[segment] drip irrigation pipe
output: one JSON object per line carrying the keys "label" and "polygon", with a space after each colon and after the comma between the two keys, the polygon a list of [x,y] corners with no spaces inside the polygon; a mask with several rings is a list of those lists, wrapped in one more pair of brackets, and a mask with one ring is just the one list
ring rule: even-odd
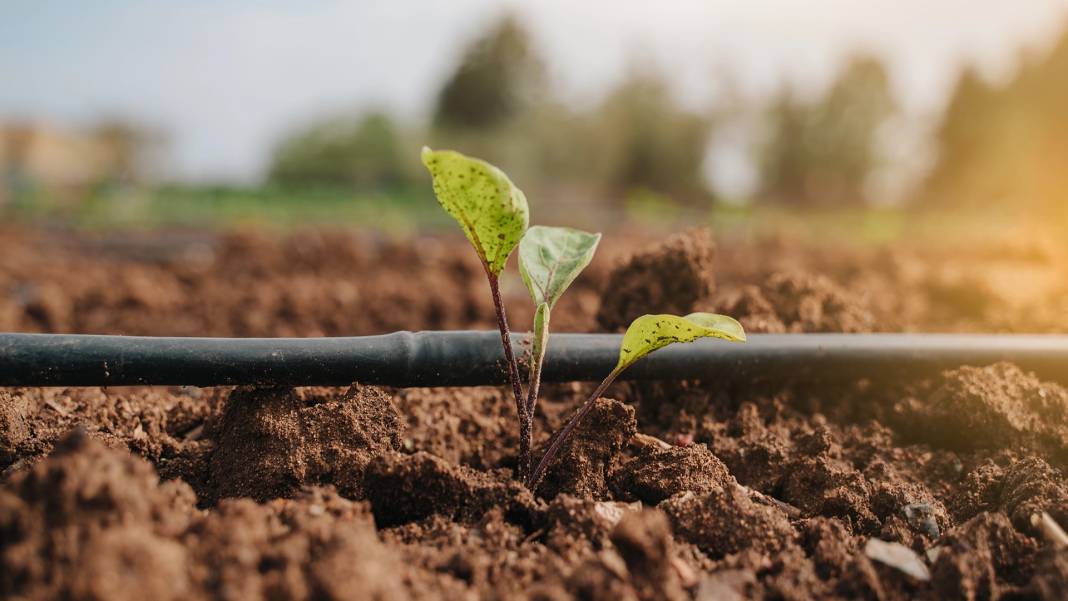
{"label": "drip irrigation pipe", "polygon": [[[490,385],[507,383],[499,332],[493,331],[400,332],[375,336],[323,338],[177,338],[87,335],[0,333],[0,386],[241,385],[347,385],[354,382],[402,387]],[[1068,383],[1068,335],[913,334],[753,334],[744,345],[709,339],[660,349],[622,373],[621,380],[698,379],[709,381],[822,381],[906,379],[929,376],[962,365],[984,365],[1007,359],[1043,378]],[[552,334],[542,378],[545,382],[600,381],[615,365],[622,336],[617,334]],[[523,335],[512,339],[517,357],[525,351]]]}

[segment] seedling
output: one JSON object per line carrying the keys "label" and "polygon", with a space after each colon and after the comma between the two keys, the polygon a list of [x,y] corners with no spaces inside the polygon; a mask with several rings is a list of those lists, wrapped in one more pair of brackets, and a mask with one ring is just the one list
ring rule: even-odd
{"label": "seedling", "polygon": [[[669,315],[645,315],[635,320],[624,335],[618,363],[553,440],[535,469],[531,471],[531,452],[533,421],[540,385],[541,373],[548,341],[551,310],[566,289],[592,260],[601,236],[569,228],[535,226],[528,229],[529,212],[525,196],[499,169],[483,161],[452,151],[434,151],[424,147],[421,158],[433,177],[433,187],[440,204],[458,222],[480,258],[489,282],[519,422],[518,476],[533,490],[538,485],[552,462],[599,397],[618,376],[642,357],[660,348],[678,342],[688,342],[704,337],[714,337],[732,341],[745,341],[743,327],[731,317],[707,313],[693,313],[684,317]],[[517,362],[511,349],[510,332],[499,288],[499,275],[518,244],[520,273],[536,307],[530,356],[527,394],[524,400]]]}
{"label": "seedling", "polygon": [[[521,430],[532,436],[532,423],[538,397],[543,362],[548,341],[551,310],[566,289],[592,260],[601,236],[570,228],[533,226],[528,231],[519,244],[519,269],[524,282],[536,307],[533,328],[533,338],[530,355],[527,398],[525,404],[526,418],[531,423]],[[521,474],[529,473],[530,457],[521,455]],[[526,447],[530,447],[530,441],[526,441]]]}
{"label": "seedling", "polygon": [[529,218],[529,211],[525,195],[502,171],[486,162],[465,156],[455,151],[434,151],[425,146],[421,153],[421,160],[432,175],[435,194],[442,207],[458,222],[479,256],[488,279],[520,425],[520,458],[529,457],[530,426],[531,420],[526,416],[517,363],[512,351],[506,313],[500,294],[499,277],[509,257],[527,229]]}
{"label": "seedling", "polygon": [[617,364],[592,393],[581,407],[558,433],[526,482],[529,488],[535,489],[561,449],[569,440],[577,426],[593,407],[595,402],[613,381],[624,371],[643,357],[654,351],[675,343],[691,342],[700,338],[711,337],[736,342],[744,342],[746,338],[743,327],[734,318],[710,313],[692,313],[683,317],[668,314],[644,315],[632,321],[623,337]]}

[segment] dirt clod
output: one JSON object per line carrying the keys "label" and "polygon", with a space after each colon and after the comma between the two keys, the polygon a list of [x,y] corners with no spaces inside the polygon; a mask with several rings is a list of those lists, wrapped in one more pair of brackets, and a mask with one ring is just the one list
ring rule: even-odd
{"label": "dirt clod", "polygon": [[772,275],[763,286],[748,286],[724,294],[716,303],[716,311],[737,317],[747,331],[772,333],[793,332],[872,332],[875,320],[865,300],[850,293],[826,277],[793,272],[780,272]]}
{"label": "dirt clod", "polygon": [[376,521],[381,528],[421,520],[432,515],[441,515],[453,520],[467,522],[476,521],[493,508],[501,508],[511,520],[528,525],[533,523],[540,507],[528,490],[504,472],[486,473],[463,466],[452,465],[428,453],[420,452],[413,455],[394,453],[384,453],[371,460],[367,467],[364,482],[367,498],[371,503]]}
{"label": "dirt clod", "polygon": [[22,395],[12,395],[9,390],[0,389],[0,466],[5,466],[12,462],[17,454],[18,446],[30,436],[29,419],[30,407],[28,402]]}
{"label": "dirt clod", "polygon": [[782,499],[800,509],[807,516],[841,517],[856,532],[872,532],[880,523],[870,508],[871,489],[869,484],[860,473],[844,462],[826,457],[801,458],[793,464],[785,476],[782,491]]}
{"label": "dirt clod", "polygon": [[596,321],[607,331],[622,331],[636,318],[644,314],[669,313],[683,315],[692,312],[697,304],[711,294],[714,284],[712,269],[715,248],[708,229],[694,229],[670,237],[664,241],[635,253],[611,272],[604,290]]}
{"label": "dirt clod", "polygon": [[733,480],[729,474],[726,466],[702,444],[694,444],[684,447],[676,446],[666,449],[652,449],[625,463],[611,475],[612,488],[616,495],[624,498],[632,497],[654,506],[665,499],[686,490],[701,493],[728,484]]}
{"label": "dirt clod", "polygon": [[160,482],[149,463],[122,450],[110,449],[82,431],[74,431],[59,442],[53,455],[5,481],[0,494],[0,597],[27,599],[63,598],[80,599],[233,599],[237,598],[348,599],[358,590],[361,598],[387,600],[410,598],[410,588],[435,582],[433,576],[407,567],[377,540],[370,516],[363,505],[339,497],[332,489],[306,489],[287,499],[260,505],[248,499],[226,499],[207,512],[196,509],[194,492],[181,481]]}
{"label": "dirt clod", "polygon": [[1022,588],[1003,597],[1006,601],[1023,600],[1051,601],[1064,599],[1068,591],[1068,549],[1046,549],[1039,555],[1034,567],[1034,574],[1029,582]]}
{"label": "dirt clod", "polygon": [[986,367],[964,367],[946,372],[939,387],[925,404],[915,400],[902,409],[926,440],[948,449],[967,450],[1005,446],[1018,446],[1037,451],[1046,451],[1063,460],[1068,458],[1068,390],[1058,385],[1044,382],[1008,363],[1000,363]]}
{"label": "dirt clod", "polygon": [[669,521],[662,512],[654,510],[626,513],[611,535],[611,540],[626,564],[636,596],[643,600],[669,600],[686,598],[677,564],[673,563],[674,551]]}
{"label": "dirt clod", "polygon": [[[668,523],[662,513],[653,510],[627,512],[611,532],[610,539],[600,549],[568,547],[569,552],[583,558],[568,573],[551,573],[545,582],[530,592],[529,599],[543,601],[573,599],[584,599],[600,601],[679,601],[689,598],[684,589],[681,574],[690,568],[676,556]],[[561,499],[570,499],[569,504],[584,503],[562,494],[554,503]]]}
{"label": "dirt clod", "polygon": [[732,484],[701,493],[683,492],[667,500],[659,505],[670,518],[676,534],[685,540],[698,546],[714,559],[749,549],[761,554],[771,554],[781,550],[793,541],[796,534],[785,514],[772,506],[757,503],[738,485]]}
{"label": "dirt clod", "polygon": [[236,389],[229,397],[219,426],[218,445],[210,461],[209,487],[215,498],[247,496],[259,500],[292,496],[303,486],[320,483],[334,483],[343,494],[358,499],[364,496],[363,472],[374,455],[400,448],[400,419],[388,396],[378,388],[356,386],[339,398],[318,399],[308,391],[301,392],[285,389]]}
{"label": "dirt clod", "polygon": [[953,529],[939,542],[937,557],[932,566],[933,589],[942,596],[972,599],[996,599],[1004,588],[1025,583],[1030,577],[1035,556],[1038,548],[1035,541],[1017,532],[1003,513],[983,513]]}
{"label": "dirt clod", "polygon": [[635,412],[633,408],[613,399],[598,398],[590,411],[575,429],[570,440],[561,449],[554,462],[547,470],[537,492],[549,499],[563,492],[585,498],[604,498],[608,496],[609,473],[625,443],[636,431]]}
{"label": "dirt clod", "polygon": [[54,597],[135,599],[139,598],[180,599],[189,590],[186,574],[187,551],[174,540],[194,516],[195,495],[185,483],[171,482],[161,485],[151,466],[143,460],[105,447],[82,430],[74,430],[59,443],[52,457],[12,476],[0,490],[0,591],[1,598],[39,598]]}
{"label": "dirt clod", "polygon": [[1005,467],[985,462],[967,475],[955,509],[960,520],[969,519],[981,512],[1002,512],[1009,516],[1013,524],[1022,531],[1038,534],[1031,522],[1031,516],[1047,511],[1059,523],[1068,523],[1068,487],[1061,472],[1038,457],[1031,456],[1014,461]]}
{"label": "dirt clod", "polygon": [[844,573],[858,551],[858,539],[852,536],[840,521],[828,518],[812,518],[800,522],[801,545],[812,559],[817,573],[823,579],[839,578]]}

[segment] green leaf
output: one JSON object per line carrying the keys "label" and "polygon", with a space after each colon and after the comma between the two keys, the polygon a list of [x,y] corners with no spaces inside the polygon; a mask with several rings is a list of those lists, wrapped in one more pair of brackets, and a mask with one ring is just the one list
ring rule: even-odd
{"label": "green leaf", "polygon": [[592,234],[576,229],[560,227],[532,226],[519,243],[519,270],[535,304],[547,304],[551,308],[567,288],[591,261],[601,237],[600,233]]}
{"label": "green leaf", "polygon": [[649,353],[674,343],[689,342],[705,337],[714,337],[736,342],[744,342],[746,337],[743,327],[734,318],[710,313],[692,313],[683,317],[668,314],[644,315],[634,320],[628,328],[624,336],[615,372],[621,371]]}
{"label": "green leaf", "polygon": [[498,276],[527,228],[529,217],[528,205],[524,194],[501,170],[486,162],[450,150],[436,151],[424,146],[421,155],[422,161],[433,178],[433,187],[439,203],[458,222],[490,272]]}

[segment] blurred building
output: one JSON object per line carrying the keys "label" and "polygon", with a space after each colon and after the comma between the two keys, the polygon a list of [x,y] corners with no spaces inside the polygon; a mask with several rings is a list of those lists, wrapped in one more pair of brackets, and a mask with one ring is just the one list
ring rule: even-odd
{"label": "blurred building", "polygon": [[9,122],[0,124],[0,205],[7,205],[18,199],[33,199],[46,198],[63,203],[77,202],[99,186],[135,183],[144,175],[145,145],[149,136],[128,125],[117,123],[105,123],[86,130],[67,129],[46,123]]}

